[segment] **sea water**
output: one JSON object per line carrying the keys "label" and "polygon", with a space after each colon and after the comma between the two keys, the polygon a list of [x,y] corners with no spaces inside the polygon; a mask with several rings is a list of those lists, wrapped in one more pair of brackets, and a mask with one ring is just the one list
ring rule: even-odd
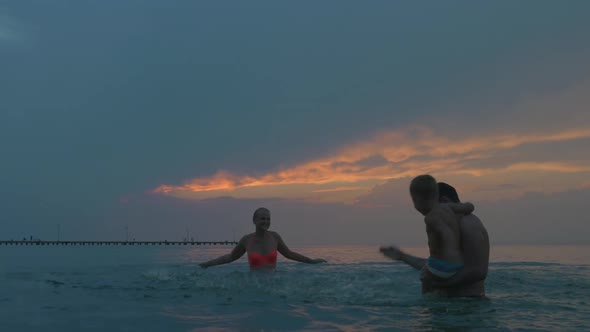
{"label": "sea water", "polygon": [[[76,247],[46,246],[0,246],[0,331],[282,331],[377,331],[516,330],[579,331],[590,330],[590,246],[492,246],[489,275],[486,284],[487,299],[448,299],[420,295],[419,273],[402,263],[390,261],[379,254],[377,246],[343,246],[297,247],[291,248],[310,257],[328,259],[328,264],[310,265],[279,259],[277,272],[270,274],[249,273],[245,257],[231,264],[202,270],[196,263],[230,252],[231,246],[200,247],[194,246],[80,246]],[[410,252],[424,256],[427,248],[407,248]]]}

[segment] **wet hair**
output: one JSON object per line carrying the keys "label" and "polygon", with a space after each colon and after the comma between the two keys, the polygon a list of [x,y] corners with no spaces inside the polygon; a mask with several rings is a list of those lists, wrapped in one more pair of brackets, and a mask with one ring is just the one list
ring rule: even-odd
{"label": "wet hair", "polygon": [[442,197],[446,197],[450,200],[455,203],[460,203],[460,200],[457,192],[455,188],[448,184],[443,182],[439,182],[438,184],[439,200],[440,201]]}
{"label": "wet hair", "polygon": [[410,192],[412,196],[418,198],[427,200],[432,199],[438,199],[439,195],[438,190],[438,186],[435,178],[430,175],[419,175],[412,180],[410,184]]}
{"label": "wet hair", "polygon": [[270,212],[267,208],[261,207],[257,209],[256,209],[253,215],[253,221],[255,220],[257,216],[263,213],[267,213],[270,214]]}

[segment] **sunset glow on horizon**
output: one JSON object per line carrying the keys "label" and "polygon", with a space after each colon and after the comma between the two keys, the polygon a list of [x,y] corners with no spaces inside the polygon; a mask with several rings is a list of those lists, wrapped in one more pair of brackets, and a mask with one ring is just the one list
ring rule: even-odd
{"label": "sunset glow on horizon", "polygon": [[508,2],[432,3],[387,1],[337,5],[316,1],[311,8],[299,2],[239,3],[187,1],[170,6],[151,1],[120,2],[78,1],[66,8],[51,1],[39,1],[32,7],[19,0],[0,5],[0,36],[2,84],[2,199],[6,236],[17,239],[27,234],[50,239],[57,224],[72,237],[120,238],[123,225],[128,225],[139,238],[177,237],[191,227],[204,238],[225,238],[233,228],[238,233],[251,231],[251,214],[260,205],[272,210],[277,222],[272,224],[296,243],[380,243],[398,235],[414,243],[424,243],[424,233],[407,188],[413,176],[426,173],[455,187],[462,201],[471,201],[497,241],[522,243],[519,233],[540,229],[532,243],[587,243],[590,226],[583,218],[590,195],[590,48],[588,41],[590,2],[571,2],[566,5],[544,2]]}
{"label": "sunset glow on horizon", "polygon": [[[544,134],[509,134],[466,137],[459,140],[449,138],[424,127],[413,128],[380,133],[365,141],[346,146],[329,156],[265,174],[240,176],[227,171],[219,171],[211,177],[196,178],[182,185],[161,185],[152,192],[185,198],[202,199],[229,196],[237,198],[294,198],[315,200],[320,193],[323,201],[349,201],[387,180],[408,177],[428,173],[438,176],[470,175],[477,177],[505,177],[507,173],[526,172],[557,173],[579,173],[590,172],[590,160],[552,160],[550,153],[542,160],[531,161],[526,154],[512,153],[513,149],[526,145],[539,145],[555,142],[566,142],[590,138],[590,128],[578,128],[564,129]],[[519,191],[525,192],[529,187],[524,185]]]}

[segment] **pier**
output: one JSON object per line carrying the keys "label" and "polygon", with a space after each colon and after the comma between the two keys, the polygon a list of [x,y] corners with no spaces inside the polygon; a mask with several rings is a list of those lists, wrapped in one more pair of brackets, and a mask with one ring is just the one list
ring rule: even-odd
{"label": "pier", "polygon": [[24,241],[0,241],[0,246],[5,245],[28,246],[53,246],[57,245],[64,246],[153,246],[157,245],[162,246],[184,246],[191,245],[189,246],[202,245],[237,245],[238,242],[232,241],[39,241],[35,240],[31,241]]}

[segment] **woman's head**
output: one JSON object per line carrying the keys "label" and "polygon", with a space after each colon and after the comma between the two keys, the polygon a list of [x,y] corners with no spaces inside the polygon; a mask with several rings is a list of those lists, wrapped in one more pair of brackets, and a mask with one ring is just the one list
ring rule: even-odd
{"label": "woman's head", "polygon": [[256,226],[257,229],[268,230],[270,226],[270,211],[266,208],[263,207],[256,209],[253,215],[253,222]]}

